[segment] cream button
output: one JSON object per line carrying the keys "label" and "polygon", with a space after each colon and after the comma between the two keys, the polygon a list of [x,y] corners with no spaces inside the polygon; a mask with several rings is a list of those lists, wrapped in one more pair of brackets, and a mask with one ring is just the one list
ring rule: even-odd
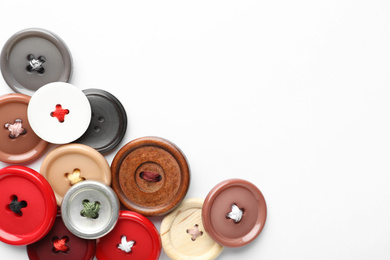
{"label": "cream button", "polygon": [[193,260],[212,260],[217,258],[224,248],[214,241],[205,230],[202,219],[202,213],[203,199],[186,199],[173,211],[163,219],[160,230],[162,245],[167,255],[174,260],[182,259]]}

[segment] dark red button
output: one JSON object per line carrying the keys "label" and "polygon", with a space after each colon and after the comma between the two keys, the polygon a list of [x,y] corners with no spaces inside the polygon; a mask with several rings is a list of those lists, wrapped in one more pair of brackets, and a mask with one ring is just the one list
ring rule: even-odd
{"label": "dark red button", "polygon": [[54,192],[44,177],[32,169],[21,166],[10,166],[0,170],[0,189],[1,193],[0,200],[0,241],[14,245],[25,245],[33,243],[39,240],[49,232],[55,221],[57,207]]}
{"label": "dark red button", "polygon": [[96,258],[99,260],[113,260],[111,259],[120,260],[154,260],[158,259],[161,251],[161,243],[159,234],[152,222],[145,217],[137,213],[128,211],[121,211],[119,217],[117,224],[113,230],[107,235],[99,239],[97,245]]}
{"label": "dark red button", "polygon": [[86,240],[73,235],[65,226],[63,222],[60,214],[58,214],[53,227],[50,231],[44,238],[37,242],[33,244],[27,246],[27,252],[30,260],[43,260],[60,259],[67,260],[65,259],[78,260],[91,260],[94,258],[96,247],[96,240]]}

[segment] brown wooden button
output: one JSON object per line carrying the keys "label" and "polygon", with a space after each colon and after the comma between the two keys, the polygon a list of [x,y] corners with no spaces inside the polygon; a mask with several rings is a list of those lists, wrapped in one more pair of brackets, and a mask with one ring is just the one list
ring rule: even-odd
{"label": "brown wooden button", "polygon": [[23,94],[8,94],[0,97],[0,128],[2,129],[0,132],[0,161],[8,163],[23,163],[34,159],[41,155],[49,143],[39,138],[32,130],[27,117],[27,108],[31,97]]}
{"label": "brown wooden button", "polygon": [[132,141],[125,145],[116,155],[111,166],[112,176],[112,186],[124,206],[131,210],[147,216],[159,216],[170,212],[180,203],[185,196],[189,188],[190,174],[189,166],[183,153],[172,143],[164,139],[156,137],[144,137]]}

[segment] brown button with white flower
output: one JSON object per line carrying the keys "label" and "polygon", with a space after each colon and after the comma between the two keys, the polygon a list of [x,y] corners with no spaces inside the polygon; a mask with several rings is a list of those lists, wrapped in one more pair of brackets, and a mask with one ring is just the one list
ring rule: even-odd
{"label": "brown button with white flower", "polygon": [[40,156],[47,146],[47,142],[39,138],[32,130],[27,117],[27,108],[31,97],[23,94],[8,94],[0,97],[0,128],[2,129],[0,132],[0,161],[16,164],[30,161]]}
{"label": "brown button with white flower", "polygon": [[169,141],[158,137],[144,137],[132,141],[125,145],[116,155],[111,166],[112,180],[112,186],[124,206],[129,209],[146,216],[157,216],[166,214],[175,209],[185,196],[188,190],[190,178],[190,170],[186,158],[179,148]]}
{"label": "brown button with white flower", "polygon": [[210,191],[206,198],[202,208],[202,217],[204,226],[206,231],[215,241],[224,246],[229,247],[238,247],[246,245],[255,239],[261,232],[265,224],[267,213],[266,202],[260,190],[253,184],[245,180],[239,179],[229,179],[218,184]]}
{"label": "brown button with white flower", "polygon": [[66,144],[58,147],[47,154],[43,161],[39,172],[46,178],[52,187],[56,197],[57,203],[60,206],[64,196],[69,189],[74,185],[85,180],[91,180],[98,181],[108,186],[111,184],[111,171],[108,163],[104,157],[96,150],[88,146],[80,144]]}

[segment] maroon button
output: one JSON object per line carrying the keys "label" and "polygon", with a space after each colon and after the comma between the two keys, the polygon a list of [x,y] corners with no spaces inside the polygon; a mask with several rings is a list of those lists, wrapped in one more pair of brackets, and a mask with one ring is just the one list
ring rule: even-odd
{"label": "maroon button", "polygon": [[113,230],[107,235],[99,239],[97,245],[96,258],[99,260],[109,260],[113,259],[118,260],[158,260],[161,250],[161,243],[159,234],[152,222],[145,217],[137,213],[128,211],[121,211],[119,217],[117,224]]}
{"label": "maroon button", "polygon": [[232,179],[221,182],[210,191],[205,200],[202,210],[202,217],[204,226],[206,231],[215,241],[224,246],[229,247],[239,247],[247,244],[254,240],[260,233],[264,226],[266,220],[267,212],[266,204],[263,196],[259,189],[253,184],[247,181],[239,179]]}
{"label": "maroon button", "polygon": [[74,236],[65,226],[63,222],[60,214],[58,214],[54,225],[50,232],[41,240],[33,244],[27,246],[27,252],[30,260],[45,260],[60,259],[67,260],[65,259],[78,260],[91,260],[94,258],[96,247],[96,240],[87,240]]}

